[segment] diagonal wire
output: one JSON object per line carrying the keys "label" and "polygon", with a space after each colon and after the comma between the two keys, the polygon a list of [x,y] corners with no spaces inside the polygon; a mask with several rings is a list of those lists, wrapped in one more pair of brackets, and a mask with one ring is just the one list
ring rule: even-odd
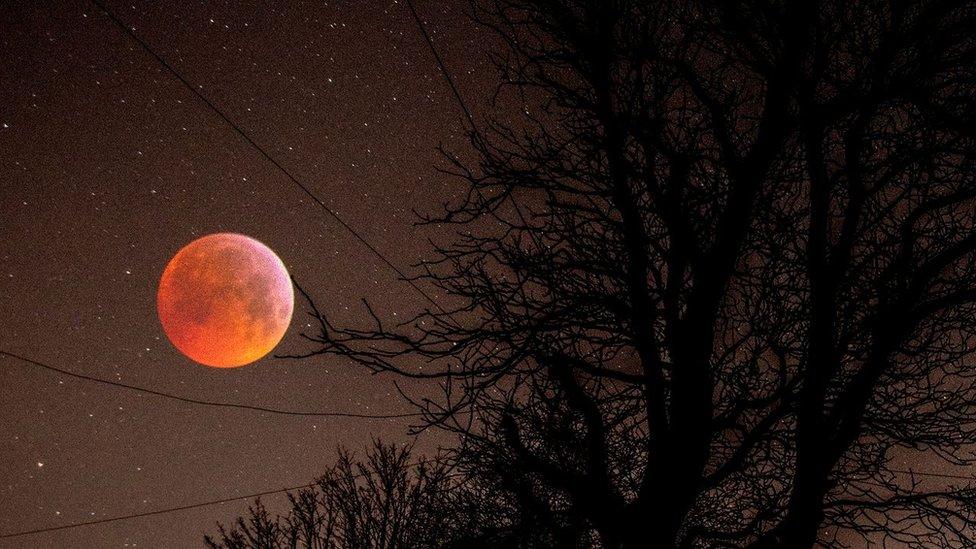
{"label": "diagonal wire", "polygon": [[131,390],[186,403],[205,406],[240,409],[282,415],[310,417],[332,417],[370,419],[388,419],[418,417],[421,413],[372,414],[337,412],[293,411],[243,404],[216,402],[190,398],[146,388],[94,377],[70,371],[2,349],[0,349],[0,356],[6,356],[44,369],[75,378],[106,385]]}
{"label": "diagonal wire", "polygon": [[[190,504],[131,514],[78,522],[62,525],[0,534],[0,539],[71,529],[80,527],[159,515],[216,505],[229,502],[255,498],[318,486],[318,481],[299,485],[277,489],[271,489],[240,496],[228,497]],[[366,471],[352,474],[351,478],[356,479],[374,475],[374,471]],[[405,467],[413,467],[422,464],[424,459],[408,463]]]}
{"label": "diagonal wire", "polygon": [[256,498],[261,496],[274,494],[312,487],[317,483],[309,483],[307,484],[274,490],[269,490],[236,497],[223,498],[197,503],[127,515],[124,515],[57,526],[0,534],[0,539],[3,539],[63,530],[86,526],[120,521],[170,513],[215,505],[223,503],[246,499]]}
{"label": "diagonal wire", "polygon": [[444,78],[452,91],[455,98],[459,106],[463,112],[472,131],[476,131],[476,126],[472,115],[445,65],[415,8],[412,0],[406,0],[406,3],[413,18],[419,30],[425,39],[433,56],[437,63]]}
{"label": "diagonal wire", "polygon": [[240,126],[195,86],[164,58],[159,54],[128,25],[120,19],[100,0],[91,0],[91,2],[107,15],[109,19],[180,82],[187,89],[228,125],[243,139],[275,167],[291,182],[300,189],[396,274],[442,313],[447,313],[430,295],[417,284],[413,278],[409,277],[355,229],[320,199],[303,183],[271,155],[266,149],[259,144]]}

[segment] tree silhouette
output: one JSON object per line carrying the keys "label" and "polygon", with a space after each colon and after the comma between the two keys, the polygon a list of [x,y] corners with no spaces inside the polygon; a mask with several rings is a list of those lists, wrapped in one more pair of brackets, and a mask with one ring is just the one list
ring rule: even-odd
{"label": "tree silhouette", "polygon": [[348,451],[340,449],[337,463],[316,481],[315,486],[288,494],[290,510],[282,516],[272,516],[259,500],[249,507],[247,515],[239,518],[230,529],[220,524],[217,537],[206,536],[205,541],[212,549],[270,549],[289,548],[320,549],[395,549],[443,547],[445,541],[456,537],[458,528],[476,528],[475,523],[462,521],[462,517],[477,518],[470,500],[465,500],[466,493],[452,491],[452,481],[445,466],[434,461],[422,460],[415,464],[411,462],[412,448],[375,442],[362,461],[356,461]]}
{"label": "tree silhouette", "polygon": [[437,382],[444,396],[417,400],[428,425],[459,433],[455,470],[502,490],[499,506],[513,505],[507,531],[527,545],[634,547],[779,547],[840,546],[852,540],[889,540],[916,547],[976,544],[974,489],[921,483],[891,470],[891,461],[921,450],[934,466],[972,464],[976,394],[972,356],[976,334],[976,253],[974,137],[976,118],[976,10],[968,1],[763,1],[485,0],[474,3],[475,18],[497,33],[504,47],[493,56],[503,76],[498,96],[525,106],[518,120],[493,120],[471,134],[475,163],[447,158],[449,171],[466,185],[462,198],[425,222],[457,228],[457,238],[439,246],[422,277],[453,298],[450,312],[427,311],[404,325],[337,326],[316,309],[321,328],[308,355],[340,354],[374,370]]}

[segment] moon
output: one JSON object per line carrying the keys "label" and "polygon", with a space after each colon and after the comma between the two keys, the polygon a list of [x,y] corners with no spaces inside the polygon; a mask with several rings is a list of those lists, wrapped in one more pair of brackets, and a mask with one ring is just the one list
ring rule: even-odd
{"label": "moon", "polygon": [[279,257],[267,246],[248,236],[232,233],[215,233],[194,240],[178,251],[165,268],[160,281],[157,297],[158,315],[166,336],[180,352],[195,362],[211,367],[230,368],[246,365],[266,356],[279,342],[290,324],[294,303],[294,293],[287,269]]}

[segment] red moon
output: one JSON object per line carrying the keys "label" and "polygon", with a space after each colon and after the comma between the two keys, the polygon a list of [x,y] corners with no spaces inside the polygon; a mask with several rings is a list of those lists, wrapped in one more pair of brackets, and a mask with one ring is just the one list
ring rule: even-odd
{"label": "red moon", "polygon": [[207,366],[222,368],[239,367],[255,361],[269,353],[279,342],[287,329],[293,312],[294,294],[288,273],[283,263],[271,249],[255,239],[235,233],[218,233],[201,237],[182,248],[168,263],[162,275],[157,296],[158,315],[166,335],[175,347],[188,358]]}

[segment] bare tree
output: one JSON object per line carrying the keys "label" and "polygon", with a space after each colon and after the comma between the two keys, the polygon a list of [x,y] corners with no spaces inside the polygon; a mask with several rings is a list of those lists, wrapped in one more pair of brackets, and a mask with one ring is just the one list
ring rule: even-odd
{"label": "bare tree", "polygon": [[428,424],[460,434],[454,465],[473,478],[494,479],[514,511],[506,528],[537,545],[624,547],[799,547],[840,545],[852,539],[886,539],[912,546],[972,546],[976,541],[973,488],[919,484],[890,469],[899,452],[922,451],[934,462],[970,465],[976,398],[972,364],[976,326],[974,132],[976,117],[976,8],[963,0],[767,1],[484,0],[474,4],[475,18],[497,33],[505,47],[494,56],[503,77],[499,94],[527,105],[518,122],[493,121],[470,135],[477,163],[450,160],[450,169],[467,187],[462,199],[426,222],[457,227],[457,239],[439,246],[424,275],[460,303],[454,311],[428,311],[402,326],[335,327],[323,310],[311,355],[339,353],[373,370],[440,382],[444,398],[419,400]]}
{"label": "bare tree", "polygon": [[340,450],[336,464],[315,482],[315,486],[288,494],[290,509],[283,516],[271,516],[259,499],[249,508],[247,515],[239,518],[231,529],[220,524],[217,537],[206,536],[205,541],[212,549],[268,549],[291,548],[318,549],[395,549],[443,547],[458,528],[474,528],[473,520],[463,521],[462,516],[476,518],[474,514],[463,515],[471,508],[442,463],[427,460],[411,463],[412,447],[388,445],[376,442],[362,461],[356,461],[348,451]]}

